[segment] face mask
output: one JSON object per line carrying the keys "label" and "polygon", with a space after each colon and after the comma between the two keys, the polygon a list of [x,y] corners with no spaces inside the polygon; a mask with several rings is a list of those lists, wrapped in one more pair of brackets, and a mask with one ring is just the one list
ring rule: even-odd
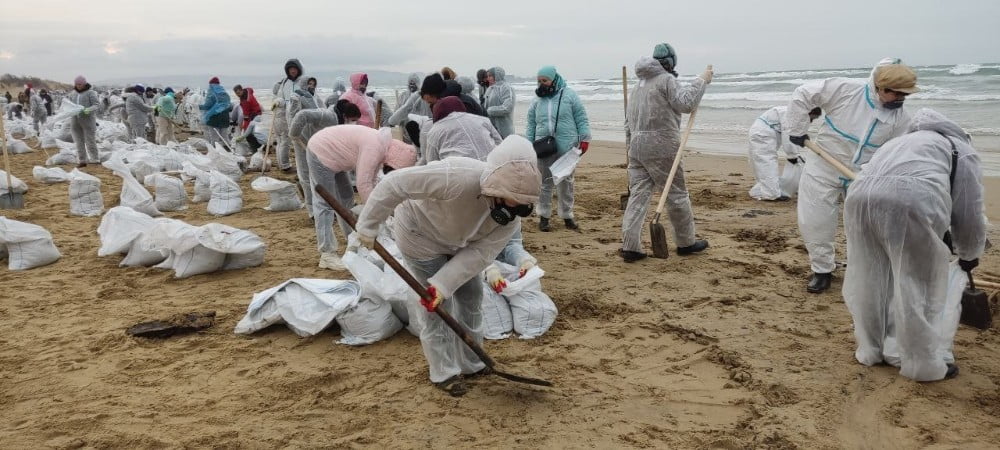
{"label": "face mask", "polygon": [[898,109],[902,107],[904,103],[904,100],[898,100],[890,102],[885,102],[883,103],[883,107],[890,110]]}
{"label": "face mask", "polygon": [[556,90],[555,83],[548,86],[540,84],[535,91],[536,95],[540,97],[546,97],[550,96],[554,94]]}
{"label": "face mask", "polygon": [[533,210],[533,205],[520,205],[513,207],[509,207],[501,202],[497,202],[491,209],[490,214],[494,221],[503,226],[506,225],[515,220],[516,217],[529,217]]}
{"label": "face mask", "polygon": [[418,90],[418,86],[416,84],[412,83],[411,82],[408,86],[410,92],[415,92]]}
{"label": "face mask", "polygon": [[307,90],[310,94],[315,94],[315,87],[308,87]]}

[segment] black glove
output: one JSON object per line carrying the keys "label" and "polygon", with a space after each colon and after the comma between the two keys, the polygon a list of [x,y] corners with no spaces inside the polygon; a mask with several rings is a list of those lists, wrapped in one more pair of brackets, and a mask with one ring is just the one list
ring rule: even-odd
{"label": "black glove", "polygon": [[970,272],[977,267],[979,263],[979,258],[969,260],[959,260],[958,262],[961,269],[967,272]]}
{"label": "black glove", "polygon": [[799,157],[795,157],[793,158],[788,158],[787,161],[792,164],[797,164],[801,161]]}
{"label": "black glove", "polygon": [[237,122],[233,121],[231,121],[230,124],[230,126],[234,126],[233,127],[237,125]]}
{"label": "black glove", "polygon": [[809,139],[809,136],[806,134],[799,136],[789,136],[789,141],[792,143],[801,147],[805,147],[805,141]]}

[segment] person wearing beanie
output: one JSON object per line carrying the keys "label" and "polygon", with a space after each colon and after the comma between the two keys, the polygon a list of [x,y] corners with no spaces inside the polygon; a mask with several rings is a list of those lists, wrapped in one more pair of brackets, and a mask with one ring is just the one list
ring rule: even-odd
{"label": "person wearing beanie", "polygon": [[204,102],[198,107],[203,112],[202,117],[203,133],[210,146],[219,143],[224,145],[229,142],[230,137],[229,128],[232,106],[230,97],[224,88],[219,82],[218,77],[213,77],[210,81]]}
{"label": "person wearing beanie", "polygon": [[288,59],[284,65],[284,71],[285,77],[274,84],[272,91],[274,102],[271,107],[273,114],[273,120],[271,132],[277,140],[277,146],[276,150],[279,168],[288,174],[293,171],[290,157],[291,143],[289,132],[289,125],[294,115],[289,113],[290,102],[297,89],[307,91],[307,79],[304,75],[303,65],[296,59]]}
{"label": "person wearing beanie", "polygon": [[96,118],[101,109],[100,99],[84,76],[80,75],[74,79],[74,87],[67,97],[69,101],[83,108],[81,112],[71,118],[71,132],[77,149],[78,167],[84,167],[88,164],[100,164],[100,156],[96,141],[97,122]]}
{"label": "person wearing beanie", "polygon": [[433,110],[433,124],[424,140],[420,165],[454,156],[462,156],[484,161],[489,153],[503,140],[487,118],[467,113],[464,105],[457,97],[447,97],[435,103]]}
{"label": "person wearing beanie", "polygon": [[127,123],[131,139],[141,138],[148,140],[146,129],[149,115],[152,112],[153,108],[144,102],[143,97],[146,88],[140,84],[136,84],[131,92],[124,95],[125,100],[124,104]]}
{"label": "person wearing beanie", "polygon": [[438,99],[443,97],[447,86],[443,77],[438,73],[432,73],[424,78],[419,91],[422,99],[429,105],[432,106]]}
{"label": "person wearing beanie", "polygon": [[163,92],[165,93],[158,99],[155,107],[156,129],[156,143],[159,145],[165,145],[169,142],[173,141],[177,141],[174,134],[174,122],[177,109],[174,90],[168,86]]}
{"label": "person wearing beanie", "polygon": [[[348,172],[355,171],[358,191],[362,202],[366,201],[374,188],[380,173],[413,166],[416,161],[416,152],[412,145],[393,139],[389,127],[378,130],[362,125],[342,125],[322,129],[312,136],[307,143],[308,167],[310,171],[311,189],[318,185],[322,186],[348,208],[353,206],[353,191]],[[313,195],[313,212],[320,255],[319,267],[340,270],[346,269],[337,253],[338,244],[332,230],[334,211],[320,196]],[[350,233],[350,228],[341,219],[341,227],[346,238]]]}
{"label": "person wearing beanie", "polygon": [[413,143],[419,147],[419,126],[414,127],[415,122],[408,119],[411,114],[427,117],[431,117],[432,112],[429,104],[421,99],[420,88],[421,78],[421,74],[417,73],[411,73],[408,78],[408,94],[406,98],[388,119],[388,126],[394,126],[403,125],[405,131],[403,134],[405,142]]}
{"label": "person wearing beanie", "polygon": [[[874,67],[868,80],[837,78],[810,81],[796,88],[786,110],[786,131],[792,143],[802,147],[808,139],[809,113],[815,108],[821,108],[826,114],[815,141],[833,157],[856,172],[867,163],[883,144],[905,133],[911,116],[902,106],[906,96],[919,91],[916,73],[897,58],[884,58]],[[835,239],[839,222],[841,199],[846,193],[850,180],[820,157],[806,158],[803,176],[800,180],[797,207],[800,232],[808,252],[812,274],[806,288],[809,293],[820,293],[829,290],[835,267]]]}
{"label": "person wearing beanie", "polygon": [[535,91],[536,95],[527,111],[526,136],[532,143],[552,135],[555,139],[555,151],[551,154],[539,156],[539,165],[543,182],[538,210],[539,218],[539,229],[545,233],[551,230],[549,222],[552,212],[552,191],[558,188],[559,214],[567,229],[574,230],[580,229],[573,217],[574,193],[574,175],[570,175],[555,187],[550,168],[553,163],[573,148],[578,148],[584,153],[588,150],[591,137],[586,110],[576,93],[569,87],[554,66],[544,66],[537,73],[538,87]]}
{"label": "person wearing beanie", "polygon": [[392,215],[396,243],[413,275],[422,285],[427,286],[430,297],[419,300],[427,311],[414,307],[410,309],[411,318],[424,322],[419,338],[429,367],[430,382],[454,397],[463,395],[469,390],[462,377],[489,374],[487,367],[433,311],[437,308],[445,310],[470,331],[475,342],[482,342],[482,331],[479,324],[483,291],[482,271],[488,267],[511,239],[523,218],[529,215],[542,187],[537,161],[531,142],[513,134],[496,147],[484,161],[461,157],[453,157],[390,174],[372,192],[358,219],[356,229],[361,245],[372,249],[381,225]]}
{"label": "person wearing beanie", "polygon": [[514,88],[506,81],[504,68],[499,67],[493,67],[486,72],[485,80],[488,86],[485,92],[485,99],[483,107],[491,122],[503,138],[515,133],[513,115],[516,102],[516,94]]}

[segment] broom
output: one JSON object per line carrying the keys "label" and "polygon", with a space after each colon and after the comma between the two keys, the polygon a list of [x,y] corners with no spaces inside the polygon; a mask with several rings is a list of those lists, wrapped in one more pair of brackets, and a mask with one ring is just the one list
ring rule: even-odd
{"label": "broom", "polygon": [[660,218],[663,212],[671,185],[674,178],[679,167],[690,133],[692,129],[698,106],[696,105],[691,112],[679,147],[667,179],[662,191],[657,208],[650,226],[650,232],[653,252],[653,256],[657,258],[667,258],[669,254],[668,243],[665,230],[662,224],[660,224]]}

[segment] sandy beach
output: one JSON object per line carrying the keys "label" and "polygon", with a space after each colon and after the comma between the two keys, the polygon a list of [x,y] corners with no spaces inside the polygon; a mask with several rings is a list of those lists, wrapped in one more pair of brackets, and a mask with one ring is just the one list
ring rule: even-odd
{"label": "sandy beach", "polygon": [[[418,340],[405,332],[366,348],[337,345],[337,327],[303,340],[281,324],[247,338],[231,332],[255,293],[294,277],[348,279],[349,273],[318,269],[313,226],[304,211],[269,213],[267,195],[250,189],[253,174],[243,177],[244,211],[221,219],[208,215],[204,202],[167,215],[196,225],[217,222],[253,231],[269,244],[261,267],[175,280],[171,272],[149,268],[118,268],[119,257],[97,258],[99,218],[70,217],[67,184],[44,185],[31,179],[31,168],[45,161],[42,151],[12,157],[13,173],[29,184],[25,209],[0,211],[0,215],[47,227],[64,257],[53,265],[22,272],[0,271],[0,443],[7,448],[431,448],[778,448],[994,448],[1000,440],[1000,333],[961,327],[954,343],[961,374],[957,379],[924,385],[908,381],[893,367],[865,367],[855,362],[851,319],[840,295],[842,272],[837,273],[833,290],[819,296],[805,293],[809,263],[796,226],[795,203],[757,203],[746,195],[753,181],[745,158],[693,155],[685,163],[699,234],[712,243],[706,254],[624,264],[615,254],[620,245],[619,195],[626,191],[624,144],[595,142],[578,171],[576,215],[583,232],[568,231],[555,219],[553,233],[538,233],[536,216],[525,221],[525,243],[547,273],[542,286],[559,307],[559,318],[546,336],[533,340],[488,341],[485,348],[500,363],[554,380],[556,388],[525,387],[493,378],[475,380],[470,394],[455,400],[431,386]],[[135,323],[191,311],[217,311],[217,324],[206,332],[158,341],[129,338],[123,331]],[[102,180],[106,209],[116,205],[122,182],[103,167],[84,169]],[[986,179],[988,216],[1000,224],[1000,179]],[[1000,251],[995,247],[983,257],[980,271],[1000,275]],[[843,233],[839,233],[838,261],[845,261]]]}

